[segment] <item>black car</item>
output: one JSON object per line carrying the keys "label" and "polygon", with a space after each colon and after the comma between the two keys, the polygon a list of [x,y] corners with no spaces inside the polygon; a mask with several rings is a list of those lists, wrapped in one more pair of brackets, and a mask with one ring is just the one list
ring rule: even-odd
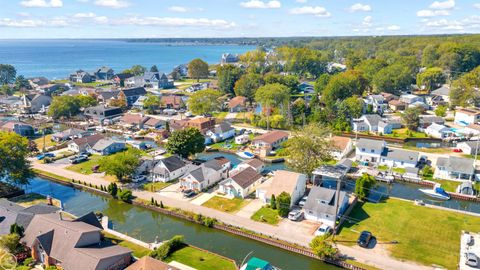
{"label": "black car", "polygon": [[362,231],[357,241],[357,244],[360,246],[365,248],[368,247],[369,244],[372,238],[373,237],[371,232],[367,231]]}
{"label": "black car", "polygon": [[196,195],[195,191],[191,190],[185,190],[184,192],[183,190],[183,195],[185,198],[189,198],[194,196],[195,195]]}

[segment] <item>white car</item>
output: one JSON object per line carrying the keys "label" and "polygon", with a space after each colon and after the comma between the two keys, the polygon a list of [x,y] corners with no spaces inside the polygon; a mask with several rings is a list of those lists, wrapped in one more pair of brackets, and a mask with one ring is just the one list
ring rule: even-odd
{"label": "white car", "polygon": [[302,218],[303,212],[299,211],[301,210],[296,209],[291,211],[290,211],[288,215],[288,219],[294,221],[298,221]]}
{"label": "white car", "polygon": [[137,176],[136,176],[132,178],[132,182],[136,182],[135,183],[144,181],[145,179],[146,181],[146,176],[144,175],[139,175]]}
{"label": "white car", "polygon": [[298,205],[301,207],[304,207],[308,198],[309,197],[306,196],[302,197],[303,198],[299,201]]}
{"label": "white car", "polygon": [[325,224],[323,224],[315,231],[314,235],[317,236],[326,235],[324,234],[330,233],[332,232],[332,228],[329,226]]}

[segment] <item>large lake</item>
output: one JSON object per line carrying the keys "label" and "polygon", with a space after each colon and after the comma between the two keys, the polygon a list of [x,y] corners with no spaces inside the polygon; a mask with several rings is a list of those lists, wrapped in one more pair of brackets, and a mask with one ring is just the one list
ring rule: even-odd
{"label": "large lake", "polygon": [[92,71],[104,65],[108,66],[119,72],[136,64],[142,65],[148,68],[156,64],[160,71],[168,73],[177,65],[186,63],[195,58],[200,58],[211,64],[219,63],[222,53],[242,53],[254,49],[254,46],[227,45],[172,45],[157,43],[130,42],[118,40],[0,40],[0,63],[15,65],[18,75],[22,74],[27,77],[44,76],[50,79],[66,78],[70,73],[78,69],[83,69],[87,71]]}

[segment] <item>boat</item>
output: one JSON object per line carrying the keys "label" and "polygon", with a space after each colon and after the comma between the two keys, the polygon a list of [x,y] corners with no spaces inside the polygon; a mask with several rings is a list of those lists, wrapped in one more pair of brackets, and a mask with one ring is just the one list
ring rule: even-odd
{"label": "boat", "polygon": [[441,189],[441,185],[437,183],[432,189],[419,189],[419,191],[420,191],[426,195],[434,198],[444,200],[448,200],[450,199],[450,195],[442,188]]}
{"label": "boat", "polygon": [[242,158],[247,159],[251,159],[255,157],[256,156],[252,153],[247,151],[242,151],[235,153]]}
{"label": "boat", "polygon": [[252,257],[248,262],[241,266],[240,270],[280,270],[280,269],[272,265],[268,262],[258,258],[254,257]]}

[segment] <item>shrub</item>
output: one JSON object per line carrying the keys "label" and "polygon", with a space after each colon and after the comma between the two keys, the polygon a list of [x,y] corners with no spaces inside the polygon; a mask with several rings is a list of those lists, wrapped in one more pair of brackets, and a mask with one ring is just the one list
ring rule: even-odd
{"label": "shrub", "polygon": [[118,190],[117,184],[115,183],[110,183],[108,187],[107,188],[108,193],[114,197],[116,197]]}
{"label": "shrub", "polygon": [[185,240],[183,235],[176,235],[164,243],[150,254],[153,257],[160,260],[164,260],[166,258],[173,252],[185,245]]}
{"label": "shrub", "polygon": [[216,219],[208,217],[204,217],[203,221],[203,225],[207,227],[214,227],[212,226],[216,223]]}
{"label": "shrub", "polygon": [[132,191],[127,189],[123,189],[125,190],[120,190],[119,194],[118,195],[119,199],[125,202],[130,202],[133,196],[132,195]]}

